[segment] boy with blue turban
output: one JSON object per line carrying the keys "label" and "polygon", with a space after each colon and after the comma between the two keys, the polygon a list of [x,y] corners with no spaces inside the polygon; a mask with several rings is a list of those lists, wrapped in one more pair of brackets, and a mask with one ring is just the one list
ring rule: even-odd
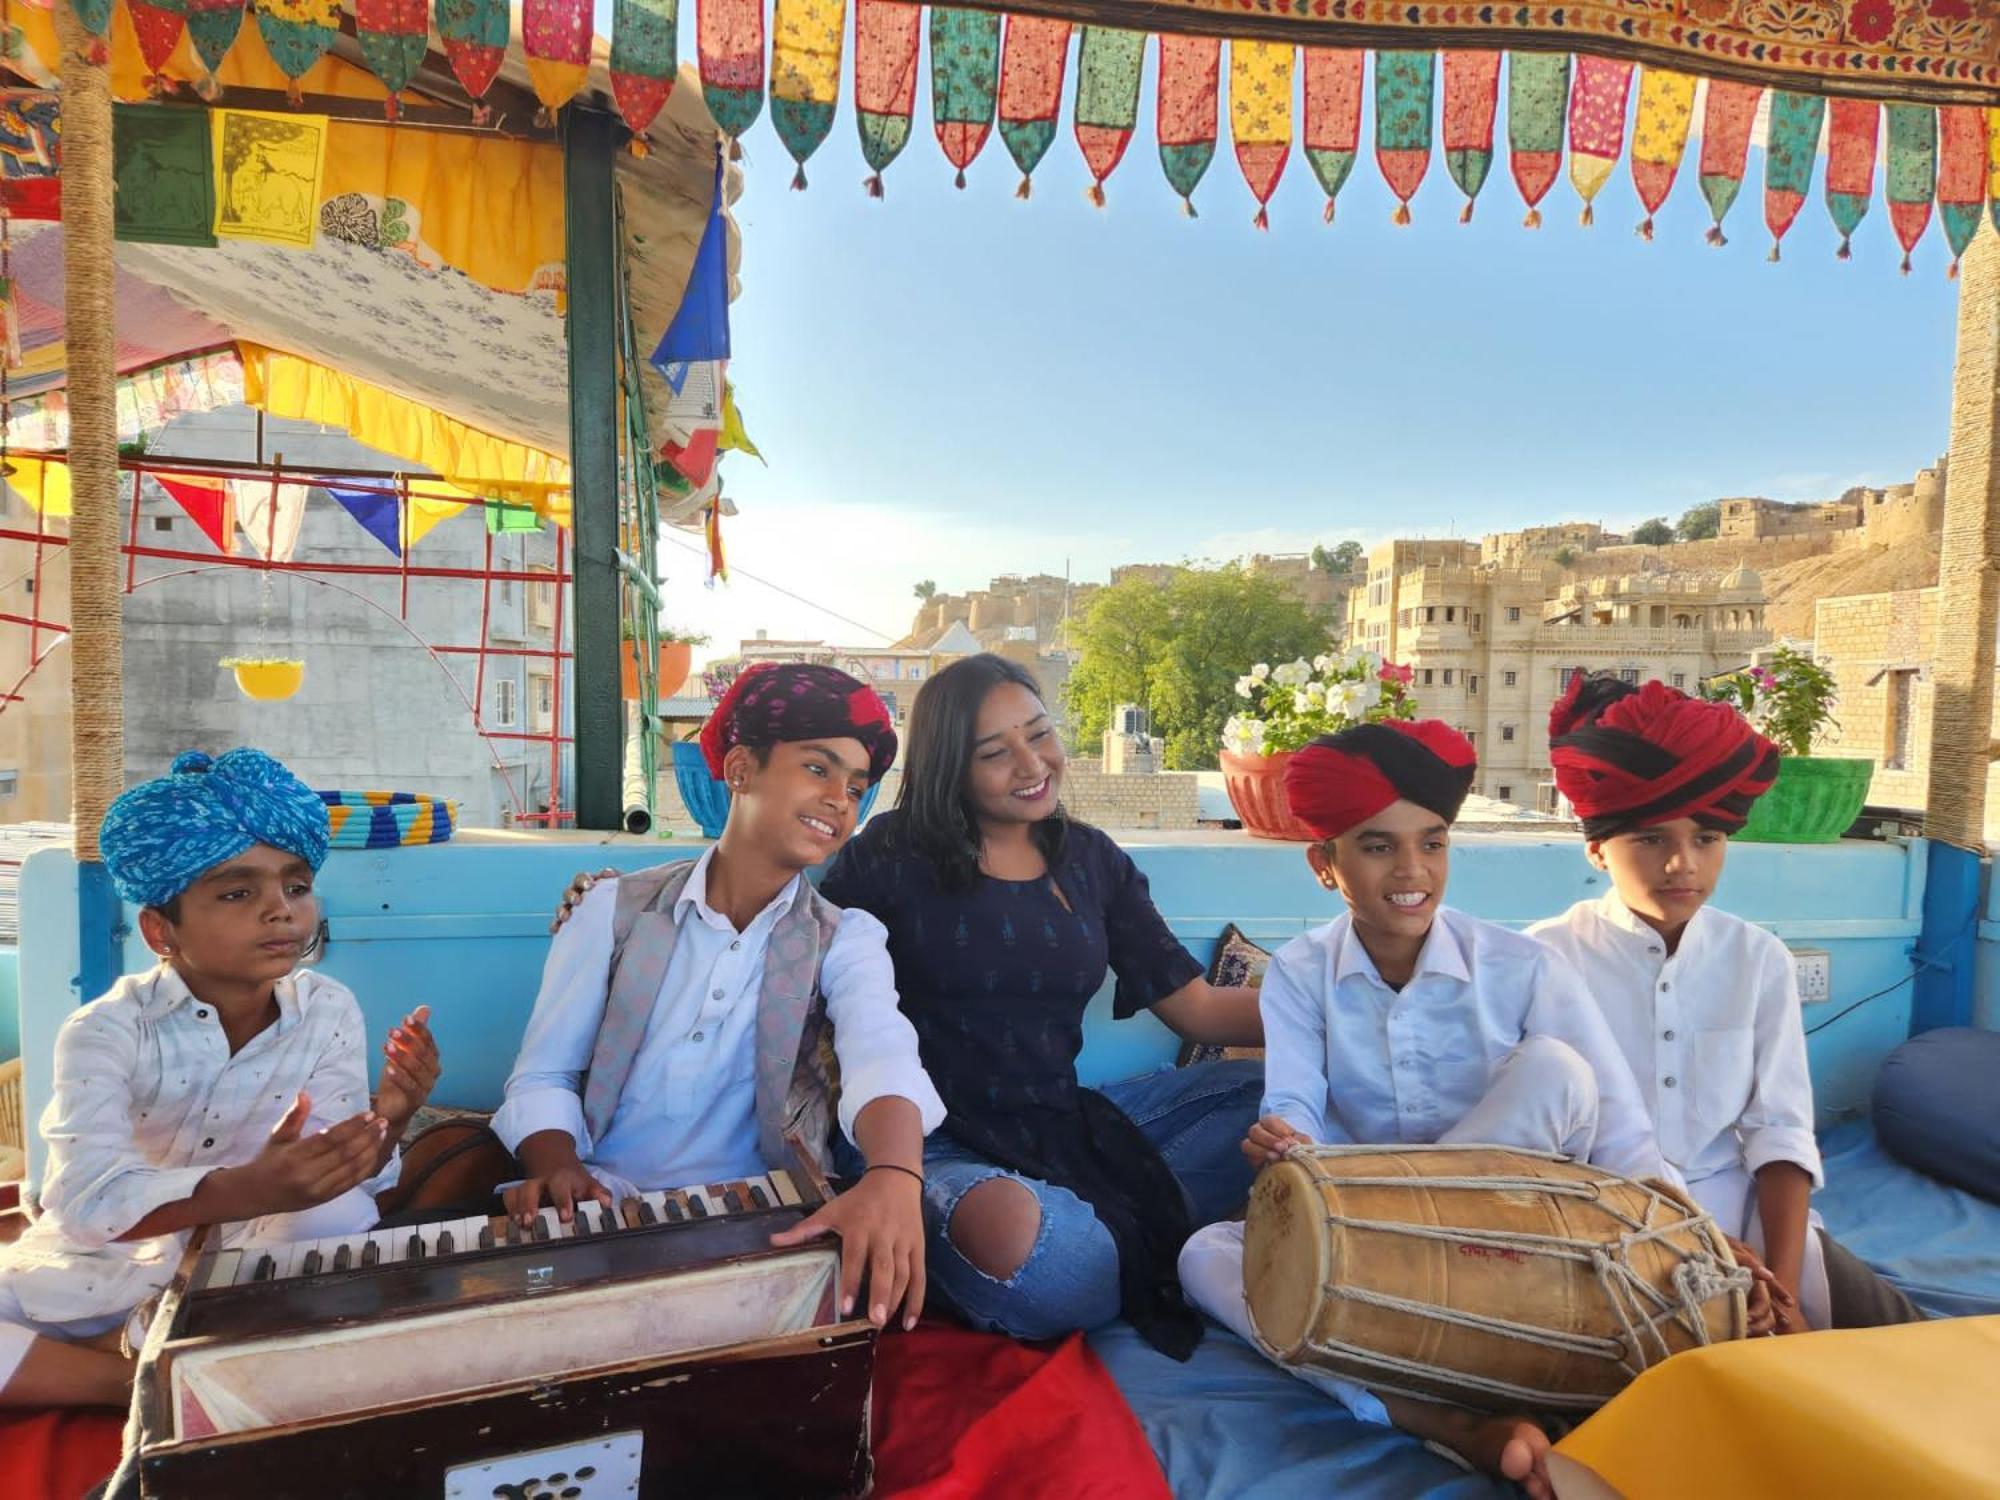
{"label": "boy with blue turban", "polygon": [[312,880],[329,847],[325,803],[271,756],[241,748],[213,760],[197,751],[180,755],[169,774],[126,791],[106,814],[100,836],[104,861],[121,896],[139,908],[139,930],[162,963],[147,974],[128,975],[65,1022],[56,1041],[53,1095],[39,1125],[49,1152],[39,1219],[0,1259],[0,1405],[124,1405],[132,1372],[120,1344],[137,1309],[169,1281],[193,1228],[221,1225],[223,1245],[335,1237],[372,1228],[378,1216],[372,1193],[394,1181],[394,1145],[440,1071],[422,1007],[391,1032],[378,1091],[368,1097],[363,1019],[351,992],[299,963],[316,949],[319,920]]}

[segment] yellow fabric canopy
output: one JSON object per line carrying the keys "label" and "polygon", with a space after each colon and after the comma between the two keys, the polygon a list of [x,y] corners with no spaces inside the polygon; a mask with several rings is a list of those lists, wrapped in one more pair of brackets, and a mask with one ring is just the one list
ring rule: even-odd
{"label": "yellow fabric canopy", "polygon": [[69,467],[65,460],[13,457],[8,458],[9,473],[5,476],[5,483],[33,509],[50,518],[66,518],[72,516],[72,485]]}

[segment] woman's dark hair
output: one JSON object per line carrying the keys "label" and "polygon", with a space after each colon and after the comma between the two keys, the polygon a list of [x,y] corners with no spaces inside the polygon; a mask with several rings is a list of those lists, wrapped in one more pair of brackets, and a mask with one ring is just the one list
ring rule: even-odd
{"label": "woman's dark hair", "polygon": [[[1010,683],[1041,697],[1040,685],[1026,668],[990,652],[961,659],[933,675],[919,691],[911,707],[903,775],[897,802],[906,846],[932,863],[946,889],[965,890],[977,883],[981,835],[966,784],[975,741],[978,714],[991,690]],[[1065,845],[1067,818],[1059,803],[1055,814],[1032,825],[1031,834],[1053,874],[1058,869]]]}

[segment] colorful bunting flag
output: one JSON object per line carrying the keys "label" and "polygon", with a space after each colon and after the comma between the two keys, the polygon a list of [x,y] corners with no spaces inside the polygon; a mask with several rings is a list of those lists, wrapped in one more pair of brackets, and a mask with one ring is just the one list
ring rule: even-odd
{"label": "colorful bunting flag", "polygon": [[212,99],[218,91],[215,76],[239,34],[249,0],[187,0],[187,32],[198,58],[207,72],[200,91]]}
{"label": "colorful bunting flag", "polygon": [[303,102],[300,79],[317,64],[339,34],[342,14],[340,0],[253,0],[258,31],[275,63],[287,79],[287,98],[295,107]]}
{"label": "colorful bunting flag", "polygon": [[[509,0],[437,0],[435,11],[436,26],[453,73],[474,103],[471,117],[474,125],[485,125],[492,113],[483,101],[504,60],[511,24]],[[625,0],[619,0],[621,14]]]}
{"label": "colorful bunting flag", "polygon": [[541,106],[537,120],[544,125],[553,124],[554,112],[564,106],[582,87],[587,78],[592,36],[592,10],[590,0],[522,0],[521,15],[522,46],[531,82]]}
{"label": "colorful bunting flag", "polygon": [[1749,142],[1762,90],[1757,85],[1708,80],[1700,160],[1700,185],[1714,221],[1704,237],[1709,244],[1719,247],[1727,244],[1720,225],[1740,191],[1745,172]]}
{"label": "colorful bunting flag", "polygon": [[361,526],[394,556],[403,557],[399,497],[394,493],[376,489],[360,489],[329,484],[322,486],[326,493],[345,509]]}
{"label": "colorful bunting flag", "polygon": [[1988,129],[1988,192],[1989,216],[1994,222],[1996,229],[2000,229],[2000,108],[1992,108],[1985,111]]}
{"label": "colorful bunting flag", "polygon": [[384,102],[385,116],[392,121],[398,117],[398,94],[411,83],[422,64],[427,50],[429,29],[428,0],[354,0],[356,35],[365,63],[388,89]]}
{"label": "colorful bunting flag", "polygon": [[719,443],[722,451],[739,451],[764,462],[763,456],[749,436],[735,398],[733,385],[725,382],[723,387],[722,406],[722,423]]}
{"label": "colorful bunting flag", "polygon": [[1893,228],[1904,253],[1900,268],[1905,275],[1911,271],[1911,253],[1929,225],[1935,193],[1937,161],[1937,110],[1929,106],[1891,104],[1887,107],[1885,195]]}
{"label": "colorful bunting flag", "polygon": [[873,174],[864,183],[870,197],[882,197],[882,173],[907,145],[912,129],[915,85],[918,70],[922,7],[897,0],[857,0],[854,81],[857,121],[864,157]]}
{"label": "colorful bunting flag", "polygon": [[1869,209],[1873,193],[1881,119],[1879,103],[1847,99],[1832,99],[1829,106],[1828,151],[1826,197],[1829,214],[1842,238],[1835,256],[1842,261],[1851,258],[1851,236]]}
{"label": "colorful bunting flag", "polygon": [[99,64],[108,61],[109,53],[105,40],[108,36],[115,0],[69,0],[73,12],[86,31],[95,39],[91,45],[89,61]]}
{"label": "colorful bunting flag", "polygon": [[486,498],[483,507],[486,528],[489,534],[531,533],[541,531],[543,523],[542,518],[532,505],[509,502],[493,498]]}
{"label": "colorful bunting flag", "polygon": [[724,210],[722,162],[718,160],[711,209],[683,297],[650,360],[658,368],[677,362],[727,359],[730,353],[729,284],[726,255],[727,227]]}
{"label": "colorful bunting flag", "polygon": [[1654,217],[1670,191],[1682,161],[1691,125],[1696,81],[1693,77],[1649,66],[1642,71],[1632,139],[1631,172],[1635,190],[1646,212],[1637,232],[1649,242],[1653,237]]}
{"label": "colorful bunting flag", "polygon": [[997,114],[1003,143],[1023,176],[1015,196],[1029,198],[1031,175],[1055,139],[1071,28],[1069,22],[1011,15],[1006,20],[998,88]]}
{"label": "colorful bunting flag", "polygon": [[764,0],[697,0],[697,52],[704,99],[719,128],[732,137],[740,138],[753,124],[762,108],[764,83]]}
{"label": "colorful bunting flag", "polygon": [[614,100],[622,119],[636,137],[644,135],[671,94],[678,71],[678,0],[615,0],[612,44],[608,63]]}
{"label": "colorful bunting flag", "polygon": [[310,249],[316,234],[329,124],[326,116],[219,109],[212,111],[217,236]]}
{"label": "colorful bunting flag", "polygon": [[123,241],[211,247],[215,245],[215,181],[208,109],[170,109],[118,103],[114,111],[115,236]]}
{"label": "colorful bunting flag", "polygon": [[1074,128],[1078,144],[1094,180],[1087,196],[1096,207],[1105,206],[1104,182],[1117,167],[1135,131],[1146,34],[1087,25],[1083,30],[1079,51]]}
{"label": "colorful bunting flag", "polygon": [[4,483],[31,508],[47,518],[69,518],[72,514],[72,483],[67,460],[30,458],[9,455],[4,473]]}
{"label": "colorful bunting flag", "polygon": [[127,8],[135,33],[141,58],[146,70],[146,84],[148,92],[156,95],[164,91],[166,84],[161,75],[186,30],[189,0],[128,0]]}
{"label": "colorful bunting flag", "polygon": [[225,480],[243,536],[259,556],[278,563],[290,562],[296,549],[307,493],[307,486],[295,483],[276,483],[265,478]]}
{"label": "colorful bunting flag", "polygon": [[1259,207],[1253,220],[1254,228],[1269,230],[1268,203],[1281,177],[1291,149],[1293,78],[1296,51],[1291,43],[1231,41],[1230,114],[1233,141],[1239,167]]}
{"label": "colorful bunting flag", "polygon": [[845,17],[845,0],[773,0],[773,46],[770,89],[773,127],[797,164],[792,190],[805,189],[804,162],[830,133],[838,96]]}
{"label": "colorful bunting flag", "polygon": [[1633,68],[1631,64],[1581,55],[1576,61],[1576,76],[1569,114],[1569,179],[1584,203],[1579,222],[1589,228],[1594,222],[1593,199],[1610,178],[1623,148],[1626,114]]}
{"label": "colorful bunting flag", "polygon": [[1399,202],[1392,221],[1401,227],[1411,222],[1409,203],[1427,172],[1431,151],[1435,56],[1431,52],[1381,51],[1376,54],[1376,151],[1379,169]]}
{"label": "colorful bunting flag", "polygon": [[1213,161],[1218,137],[1220,39],[1161,35],[1160,39],[1156,129],[1164,175],[1182,200],[1184,214],[1196,217],[1191,195]]}
{"label": "colorful bunting flag", "polygon": [[1973,106],[1944,106],[1939,109],[1940,136],[1937,192],[1939,211],[1952,256],[1947,276],[1956,280],[1960,259],[1978,229],[1984,203],[1989,147],[1986,111]]}
{"label": "colorful bunting flag", "polygon": [[193,521],[220,553],[232,552],[228,507],[228,496],[224,480],[188,475],[153,475],[160,487]]}
{"label": "colorful bunting flag", "polygon": [[1824,98],[1781,90],[1773,92],[1768,115],[1765,157],[1765,221],[1774,239],[1769,257],[1774,263],[1780,259],[1780,241],[1793,224],[1809,192],[1824,120]]}
{"label": "colorful bunting flag", "polygon": [[1334,221],[1336,197],[1350,176],[1358,152],[1366,53],[1357,49],[1305,49],[1304,142],[1306,156],[1327,198],[1322,215],[1328,225]]}
{"label": "colorful bunting flag", "polygon": [[962,190],[966,184],[965,170],[981,151],[992,130],[996,106],[1001,17],[995,13],[947,7],[932,7],[930,29],[934,128],[942,150],[956,169],[955,185]]}
{"label": "colorful bunting flag", "polygon": [[1446,52],[1444,62],[1442,136],[1448,171],[1466,199],[1459,222],[1470,223],[1475,201],[1489,174],[1493,156],[1494,125],[1498,101],[1501,54],[1496,51],[1471,50]]}
{"label": "colorful bunting flag", "polygon": [[728,571],[721,529],[720,504],[711,504],[704,514],[704,532],[709,564],[709,584],[728,581]]}
{"label": "colorful bunting flag", "polygon": [[1528,208],[1523,227],[1538,229],[1542,221],[1539,203],[1550,190],[1560,169],[1572,60],[1565,54],[1511,53],[1508,68],[1508,117],[1511,173]]}

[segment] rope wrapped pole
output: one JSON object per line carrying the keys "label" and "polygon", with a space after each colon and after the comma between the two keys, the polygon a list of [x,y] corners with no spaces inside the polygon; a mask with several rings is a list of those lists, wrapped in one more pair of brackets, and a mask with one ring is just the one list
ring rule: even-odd
{"label": "rope wrapped pole", "polygon": [[2000,625],[2000,234],[1984,224],[1962,260],[1949,460],[1939,570],[1938,635],[1933,659],[1934,703],[1928,764],[1925,833],[1931,841],[1911,1029],[1968,1024],[1972,1015],[1974,951],[1993,717],[1996,625]]}
{"label": "rope wrapped pole", "polygon": [[68,376],[69,456],[73,493],[69,554],[71,583],[72,817],[79,883],[80,1001],[88,1002],[107,990],[119,972],[116,931],[120,909],[99,856],[98,829],[107,807],[123,788],[122,641],[115,349],[113,115],[108,67],[90,60],[94,42],[64,0],[54,6],[61,53],[60,73],[66,348]]}

